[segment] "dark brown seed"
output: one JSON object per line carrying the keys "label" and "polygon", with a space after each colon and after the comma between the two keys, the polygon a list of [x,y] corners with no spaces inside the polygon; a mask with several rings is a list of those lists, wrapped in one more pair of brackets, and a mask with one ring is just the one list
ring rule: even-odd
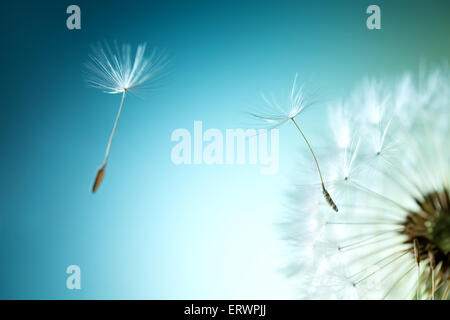
{"label": "dark brown seed", "polygon": [[105,170],[106,165],[105,165],[99,169],[97,173],[96,177],[92,190],[93,193],[95,193],[98,189],[102,181],[104,176]]}
{"label": "dark brown seed", "polygon": [[324,186],[323,187],[323,194],[325,199],[328,204],[334,211],[338,212],[338,209],[327,190],[326,190]]}

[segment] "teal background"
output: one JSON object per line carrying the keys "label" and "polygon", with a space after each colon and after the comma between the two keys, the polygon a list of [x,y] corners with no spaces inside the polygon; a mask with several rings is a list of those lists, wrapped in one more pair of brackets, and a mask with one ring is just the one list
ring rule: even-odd
{"label": "teal background", "polygon": [[[260,92],[282,93],[290,88],[295,72],[299,72],[299,79],[319,90],[321,103],[301,116],[299,121],[314,143],[326,118],[326,102],[345,95],[365,76],[393,77],[407,70],[417,71],[420,63],[435,64],[445,63],[449,57],[450,1],[227,1],[14,1],[1,5],[0,152],[0,299],[227,299],[295,298],[295,291],[280,271],[284,263],[283,244],[274,225],[284,208],[284,192],[296,172],[299,152],[303,147],[293,127],[283,127],[280,132],[280,169],[277,175],[263,176],[258,165],[205,165],[175,166],[170,159],[172,131],[178,128],[193,130],[193,120],[203,120],[203,128],[240,128],[248,121],[245,111],[261,104]],[[133,96],[126,100],[104,182],[98,194],[92,195],[89,190],[101,160],[121,97],[86,87],[82,77],[82,67],[93,43],[102,40],[124,42],[136,45],[142,42],[165,49],[171,58],[170,72],[159,90],[142,98]],[[82,14],[82,30],[72,32],[66,28],[66,8],[71,4],[80,5]],[[67,265],[80,265],[83,289],[70,291],[65,286]],[[380,5],[382,29],[371,31],[366,28],[366,8],[371,4]]]}

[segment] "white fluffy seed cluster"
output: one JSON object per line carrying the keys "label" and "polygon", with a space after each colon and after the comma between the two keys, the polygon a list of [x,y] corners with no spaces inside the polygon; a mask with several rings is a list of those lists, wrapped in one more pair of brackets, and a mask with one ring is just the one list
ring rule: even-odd
{"label": "white fluffy seed cluster", "polygon": [[[350,98],[331,104],[328,109],[329,121],[328,147],[316,149],[320,160],[325,183],[339,209],[338,215],[323,201],[322,190],[317,184],[315,172],[306,172],[297,178],[303,183],[294,187],[289,196],[290,208],[279,225],[289,248],[289,263],[285,271],[296,283],[301,298],[344,299],[414,299],[418,284],[417,265],[409,243],[401,232],[408,212],[418,210],[418,205],[413,198],[420,199],[421,195],[450,188],[450,80],[448,68],[439,68],[413,76],[410,72],[393,82],[365,79]],[[423,263],[419,273],[427,273],[427,264]],[[310,177],[309,183],[304,184],[305,176]]]}

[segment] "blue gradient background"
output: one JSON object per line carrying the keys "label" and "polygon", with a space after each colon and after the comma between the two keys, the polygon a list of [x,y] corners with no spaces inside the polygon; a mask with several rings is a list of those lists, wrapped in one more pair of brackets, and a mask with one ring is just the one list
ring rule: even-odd
{"label": "blue gradient background", "polygon": [[[280,135],[280,169],[277,175],[262,176],[257,165],[205,165],[175,166],[170,159],[172,131],[178,128],[193,130],[193,120],[203,120],[203,128],[239,128],[246,120],[245,110],[260,102],[260,91],[277,93],[290,87],[295,72],[299,72],[301,80],[312,81],[325,101],[345,96],[363,76],[395,76],[406,70],[416,70],[421,62],[444,63],[449,57],[450,1],[377,1],[16,1],[1,6],[0,151],[0,298],[61,299],[140,299],[293,298],[295,292],[279,270],[284,264],[283,245],[274,225],[283,209],[284,190],[295,172],[301,145],[293,128],[282,128]],[[105,180],[98,194],[92,195],[89,188],[100,163],[121,97],[85,87],[82,76],[82,65],[86,61],[90,45],[100,40],[115,40],[132,44],[143,42],[166,49],[172,60],[171,71],[161,89],[144,98],[132,97],[127,99],[114,144]],[[300,121],[313,142],[326,110],[320,106],[305,113]],[[71,4],[80,5],[82,13],[82,31],[69,31],[66,27],[66,7]],[[365,10],[370,3],[381,6],[382,30],[367,30]],[[82,274],[82,289],[70,291],[65,286],[67,265],[80,265]]]}

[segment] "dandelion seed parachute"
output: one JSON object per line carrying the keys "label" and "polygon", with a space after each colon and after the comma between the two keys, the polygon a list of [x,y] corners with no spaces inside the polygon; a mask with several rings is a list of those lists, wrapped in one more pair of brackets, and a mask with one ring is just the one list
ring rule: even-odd
{"label": "dandelion seed parachute", "polygon": [[89,86],[103,90],[104,92],[114,94],[121,93],[122,97],[120,105],[107,146],[104,161],[96,176],[92,190],[95,193],[100,186],[103,179],[112,143],[124,104],[126,93],[150,89],[161,74],[162,70],[166,67],[168,61],[165,55],[160,53],[155,49],[148,55],[146,55],[146,43],[138,45],[134,57],[132,54],[131,46],[126,44],[120,46],[115,42],[113,49],[106,43],[103,45],[99,44],[92,47],[92,52],[89,56],[89,60],[85,65],[85,78]]}
{"label": "dandelion seed parachute", "polygon": [[267,123],[271,127],[279,127],[287,122],[291,121],[299,132],[307,145],[312,156],[318,172],[321,184],[322,192],[324,198],[328,204],[334,211],[338,212],[338,208],[327,189],[326,188],[317,158],[307,138],[294,118],[312,104],[306,101],[303,87],[297,88],[297,79],[298,75],[296,73],[292,88],[286,104],[287,105],[281,106],[272,95],[271,100],[262,95],[263,100],[265,101],[267,110],[261,110],[257,113],[251,113],[252,116]]}
{"label": "dandelion seed parachute", "polygon": [[281,224],[281,230],[290,249],[291,262],[287,268],[290,276],[300,280],[299,292],[303,298],[357,299],[448,299],[450,295],[450,173],[449,169],[450,157],[450,79],[448,67],[426,73],[417,81],[409,74],[404,75],[397,83],[391,84],[381,81],[365,80],[350,98],[330,106],[329,110],[331,127],[330,148],[334,152],[321,156],[324,175],[340,207],[341,215],[327,215],[318,192],[304,193],[295,188],[291,194],[291,207]]}

